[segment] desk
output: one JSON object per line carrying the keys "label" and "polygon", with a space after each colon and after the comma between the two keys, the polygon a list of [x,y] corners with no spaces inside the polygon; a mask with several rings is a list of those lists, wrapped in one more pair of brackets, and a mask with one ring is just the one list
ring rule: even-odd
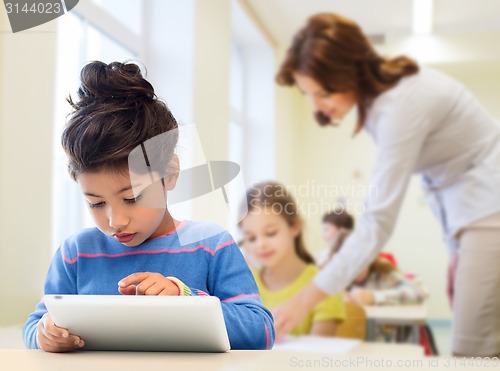
{"label": "desk", "polygon": [[377,344],[361,343],[348,354],[341,356],[324,353],[287,352],[279,351],[254,351],[236,350],[225,353],[179,353],[133,352],[96,352],[46,353],[40,350],[10,349],[0,349],[0,370],[11,371],[57,371],[61,370],[82,371],[139,371],[166,371],[191,370],[204,371],[213,370],[256,371],[272,369],[277,370],[297,370],[302,365],[310,370],[311,366],[307,367],[304,362],[332,362],[336,360],[359,360],[388,358],[399,359],[424,359],[422,348],[414,345],[404,344]]}
{"label": "desk", "polygon": [[427,318],[427,306],[425,303],[418,305],[381,306],[363,306],[367,319],[367,341],[374,341],[376,334],[376,325],[382,325],[412,326],[412,340],[415,344],[419,344],[419,327],[426,324]]}
{"label": "desk", "polygon": [[[58,371],[62,370],[81,371],[154,371],[159,370],[163,371],[194,370],[200,371],[223,370],[245,371],[276,370],[299,370],[301,363],[307,370],[315,367],[307,367],[303,362],[329,362],[342,360],[391,359],[400,359],[425,360],[422,348],[414,345],[404,344],[381,344],[361,343],[348,354],[341,356],[324,353],[316,353],[273,351],[232,351],[225,353],[183,353],[139,352],[78,352],[54,354],[36,350],[0,350],[0,371]],[[326,369],[333,369],[334,366],[322,366]],[[357,370],[366,368],[356,366]]]}

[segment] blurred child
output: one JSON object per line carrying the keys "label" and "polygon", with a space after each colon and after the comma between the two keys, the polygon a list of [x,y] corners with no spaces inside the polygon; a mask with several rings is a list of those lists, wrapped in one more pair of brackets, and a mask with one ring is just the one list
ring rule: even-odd
{"label": "blurred child", "polygon": [[[240,223],[245,239],[245,247],[249,252],[260,264],[261,268],[253,271],[264,304],[269,308],[277,306],[295,295],[312,280],[319,270],[315,265],[312,257],[305,247],[302,236],[302,224],[295,202],[283,185],[273,182],[259,183],[247,191],[247,200],[248,214]],[[302,335],[309,334],[314,335],[331,336],[335,335],[337,323],[345,318],[342,295],[340,294],[328,298],[319,303],[307,317],[291,331],[291,335]]]}
{"label": "blurred child", "polygon": [[[416,278],[409,279],[400,271],[395,267],[394,262],[386,258],[381,253],[370,266],[362,270],[348,288],[344,294],[345,300],[361,306],[372,305],[413,305],[421,303],[427,298],[427,292]],[[391,342],[395,341],[402,342],[408,341],[412,330],[410,326],[377,325],[376,334],[376,339]],[[437,355],[438,353],[432,332],[428,325],[423,325],[419,327],[420,340],[420,344],[424,349],[425,355]],[[339,231],[331,247],[331,253],[330,258],[341,249],[344,242],[350,235],[351,231],[344,229]]]}
{"label": "blurred child", "polygon": [[[345,300],[361,305],[388,305],[417,304],[423,302],[427,296],[426,292],[416,280],[407,278],[391,263],[388,260],[378,257],[370,266],[364,269],[359,274],[344,295]],[[351,232],[347,230],[343,230],[338,233],[332,247],[332,255],[338,252]]]}
{"label": "blurred child", "polygon": [[336,209],[324,215],[322,221],[322,235],[323,239],[326,243],[327,247],[323,250],[316,254],[315,259],[319,267],[323,267],[331,258],[333,255],[332,247],[337,243],[337,236],[340,231],[346,229],[351,231],[354,227],[354,219],[345,209]]}
{"label": "blurred child", "polygon": [[[165,104],[157,98],[152,85],[144,79],[138,66],[131,63],[124,64],[116,62],[108,64],[95,61],[84,66],[81,72],[81,86],[78,92],[79,100],[75,103],[69,98],[73,110],[62,135],[62,145],[68,157],[68,169],[71,176],[79,185],[97,227],[84,230],[64,241],[53,257],[45,282],[45,294],[128,295],[216,296],[221,299],[224,318],[232,349],[268,349],[273,346],[274,332],[272,316],[262,303],[253,277],[232,237],[222,228],[211,223],[175,220],[170,214],[166,202],[169,192],[175,188],[180,165],[174,151],[178,137],[176,120]],[[23,330],[23,338],[27,348],[39,348],[49,352],[64,352],[82,348],[85,340],[77,334],[56,326],[42,300],[28,319]],[[154,154],[145,150],[153,138],[165,138]],[[139,153],[145,166],[134,166],[129,162],[131,153]],[[179,241],[192,241],[184,246]]]}

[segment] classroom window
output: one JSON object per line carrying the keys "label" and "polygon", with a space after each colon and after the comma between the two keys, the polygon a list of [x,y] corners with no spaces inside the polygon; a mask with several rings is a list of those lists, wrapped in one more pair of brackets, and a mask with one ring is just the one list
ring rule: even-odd
{"label": "classroom window", "polygon": [[257,182],[276,178],[275,163],[275,146],[274,87],[275,60],[273,48],[241,7],[238,1],[232,1],[232,27],[233,41],[231,57],[231,80],[230,105],[231,111],[229,139],[229,159],[240,164],[247,187]]}
{"label": "classroom window", "polygon": [[[274,51],[250,19],[237,1],[232,1],[232,36],[230,86],[230,102],[229,143],[229,160],[240,164],[244,184],[246,188],[259,181],[275,179],[274,108]],[[230,232],[238,241],[241,237],[241,231],[230,221]],[[228,202],[239,204],[243,201],[235,197]]]}
{"label": "classroom window", "polygon": [[[89,61],[98,60],[108,63],[115,61],[138,60],[141,56],[139,39],[142,15],[140,5],[143,0],[126,0],[127,6],[124,6],[124,1],[102,1],[96,0],[81,4],[73,11],[58,19],[57,62],[54,137],[53,164],[53,185],[52,222],[53,249],[55,250],[65,238],[83,228],[95,226],[86,208],[85,202],[77,184],[71,180],[66,170],[66,158],[60,144],[60,137],[65,123],[65,119],[71,108],[65,98],[69,95],[77,101],[76,93],[79,85],[79,77],[81,68]],[[122,23],[126,20],[127,24]]]}

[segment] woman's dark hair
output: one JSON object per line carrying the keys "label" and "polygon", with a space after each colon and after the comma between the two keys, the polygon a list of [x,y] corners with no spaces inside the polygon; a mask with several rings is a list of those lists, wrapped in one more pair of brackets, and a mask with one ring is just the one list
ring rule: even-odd
{"label": "woman's dark hair", "polygon": [[78,101],[74,102],[70,96],[68,100],[72,107],[72,111],[62,134],[62,145],[68,157],[68,172],[75,181],[82,172],[106,170],[121,172],[128,170],[128,158],[132,150],[150,139],[169,132],[169,136],[161,136],[167,139],[160,151],[156,151],[154,155],[160,157],[151,162],[151,170],[164,175],[171,159],[178,139],[177,122],[165,103],[156,97],[153,86],[144,78],[137,64],[115,62],[108,64],[98,61],[93,61],[84,66],[81,72],[81,85],[78,91]]}
{"label": "woman's dark hair", "polygon": [[[376,52],[358,25],[353,21],[333,13],[320,13],[309,18],[305,27],[297,32],[276,77],[277,84],[291,86],[295,85],[294,73],[299,73],[311,77],[327,92],[354,92],[357,101],[358,113],[358,121],[355,131],[355,135],[362,129],[367,114],[367,110],[374,98],[382,92],[396,85],[402,77],[417,73],[419,69],[417,63],[408,57],[402,56],[390,59],[384,58]],[[320,125],[328,125],[330,121],[329,117],[315,113],[316,119]]]}
{"label": "woman's dark hair", "polygon": [[[247,190],[246,197],[246,207],[249,213],[265,209],[278,215],[284,218],[290,227],[297,225],[297,223],[302,223],[295,200],[293,198],[282,184],[275,182],[262,182],[251,187]],[[303,240],[302,229],[294,239],[294,249],[299,258],[306,263],[311,264],[316,263],[306,248]]]}
{"label": "woman's dark hair", "polygon": [[322,219],[322,223],[328,223],[332,224],[338,228],[341,228],[350,230],[354,229],[354,218],[346,211],[342,209],[334,210],[324,215]]}

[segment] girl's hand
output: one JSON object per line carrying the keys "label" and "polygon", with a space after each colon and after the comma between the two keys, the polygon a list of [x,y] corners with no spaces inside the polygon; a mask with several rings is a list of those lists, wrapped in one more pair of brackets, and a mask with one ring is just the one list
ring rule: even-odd
{"label": "girl's hand", "polygon": [[41,349],[47,352],[67,352],[84,347],[84,341],[78,336],[69,334],[68,330],[63,328],[57,327],[54,323],[49,313],[45,313],[38,323],[37,326],[37,340]]}
{"label": "girl's hand", "polygon": [[121,294],[126,295],[145,295],[178,296],[180,292],[178,286],[169,279],[159,273],[145,272],[140,272],[127,276],[118,283],[119,288],[118,289]]}
{"label": "girl's hand", "polygon": [[364,289],[360,288],[355,288],[350,291],[350,297],[351,301],[359,305],[369,305],[374,304],[374,296],[371,290]]}

